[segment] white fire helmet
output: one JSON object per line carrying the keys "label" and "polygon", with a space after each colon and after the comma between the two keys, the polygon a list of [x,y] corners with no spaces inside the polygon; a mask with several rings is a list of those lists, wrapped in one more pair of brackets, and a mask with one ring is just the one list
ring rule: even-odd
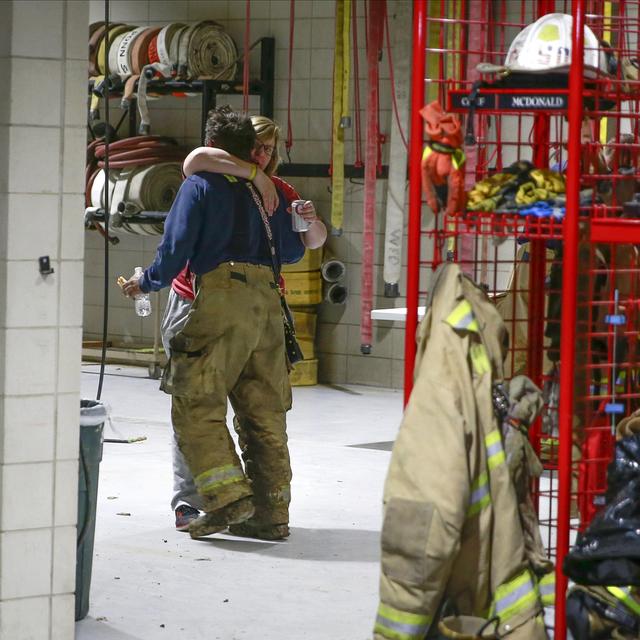
{"label": "white fire helmet", "polygon": [[[571,63],[572,41],[572,16],[561,13],[551,13],[543,16],[533,23],[525,27],[515,38],[510,46],[503,66],[481,63],[476,67],[481,73],[503,72],[532,73],[567,72]],[[610,63],[606,54],[592,30],[584,25],[584,77],[595,78],[599,73],[607,75],[610,71]]]}

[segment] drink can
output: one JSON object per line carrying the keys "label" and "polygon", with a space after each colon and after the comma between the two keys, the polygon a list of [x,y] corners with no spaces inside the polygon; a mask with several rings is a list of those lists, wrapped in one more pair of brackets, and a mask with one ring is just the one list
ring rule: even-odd
{"label": "drink can", "polygon": [[311,223],[304,219],[304,218],[300,213],[306,203],[306,200],[294,200],[291,204],[292,229],[297,232],[304,232],[308,230],[311,224]]}

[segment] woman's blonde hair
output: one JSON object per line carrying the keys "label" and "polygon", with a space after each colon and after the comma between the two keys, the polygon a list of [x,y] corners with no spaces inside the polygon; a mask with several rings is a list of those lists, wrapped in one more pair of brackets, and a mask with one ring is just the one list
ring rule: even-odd
{"label": "woman's blonde hair", "polygon": [[260,143],[273,139],[273,152],[270,160],[264,171],[269,176],[274,175],[281,161],[278,148],[279,144],[280,128],[278,124],[272,120],[264,116],[258,115],[253,115],[251,119],[257,138]]}

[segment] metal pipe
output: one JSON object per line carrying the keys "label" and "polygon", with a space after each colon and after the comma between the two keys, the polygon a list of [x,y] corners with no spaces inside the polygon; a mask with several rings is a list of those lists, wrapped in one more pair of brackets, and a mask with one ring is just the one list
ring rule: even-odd
{"label": "metal pipe", "polygon": [[330,258],[321,264],[321,275],[324,280],[329,283],[335,283],[342,279],[346,273],[346,267],[345,263],[335,258]]}
{"label": "metal pipe", "polygon": [[407,313],[405,335],[404,396],[404,405],[408,402],[412,387],[416,349],[415,338],[418,316],[420,241],[420,230],[422,201],[420,168],[421,164],[423,133],[420,112],[424,102],[425,90],[426,10],[426,0],[415,0],[413,18],[413,59],[412,63],[409,166],[409,197],[407,275]]}
{"label": "metal pipe", "polygon": [[324,300],[332,304],[345,304],[348,293],[347,287],[345,285],[338,283],[331,283],[326,289]]}
{"label": "metal pipe", "polygon": [[555,640],[566,640],[566,600],[567,578],[562,571],[562,565],[569,548],[569,533],[571,489],[571,457],[574,402],[575,349],[577,310],[578,240],[581,139],[581,132],[583,113],[584,30],[585,8],[583,0],[574,0],[572,7],[573,24],[572,43],[572,56],[569,74],[569,109],[568,164],[566,184],[566,213],[564,223],[564,240],[562,286],[563,298],[560,341],[560,380],[558,478],[559,482],[557,522],[556,583]]}

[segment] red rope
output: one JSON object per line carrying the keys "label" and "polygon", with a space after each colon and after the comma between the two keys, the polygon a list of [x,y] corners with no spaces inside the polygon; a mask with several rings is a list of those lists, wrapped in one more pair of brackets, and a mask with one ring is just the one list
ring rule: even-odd
{"label": "red rope", "polygon": [[249,110],[249,85],[250,63],[250,8],[251,0],[246,0],[245,28],[244,39],[243,75],[243,111],[246,115]]}
{"label": "red rope", "polygon": [[353,45],[354,88],[355,134],[355,158],[354,167],[363,167],[362,152],[361,114],[359,74],[359,54],[358,50],[357,13],[357,0],[352,0]]}
{"label": "red rope", "polygon": [[388,18],[388,14],[385,10],[384,17],[385,36],[387,52],[390,80],[393,111],[401,138],[404,145],[408,152],[408,144],[400,120],[396,97],[394,74],[392,55],[390,43],[390,36]]}
{"label": "red rope", "polygon": [[286,152],[290,163],[291,159],[289,153],[293,145],[293,135],[291,117],[292,82],[293,52],[295,16],[295,0],[290,0],[290,15],[289,38],[288,67],[288,86],[287,109],[287,137],[285,143]]}

